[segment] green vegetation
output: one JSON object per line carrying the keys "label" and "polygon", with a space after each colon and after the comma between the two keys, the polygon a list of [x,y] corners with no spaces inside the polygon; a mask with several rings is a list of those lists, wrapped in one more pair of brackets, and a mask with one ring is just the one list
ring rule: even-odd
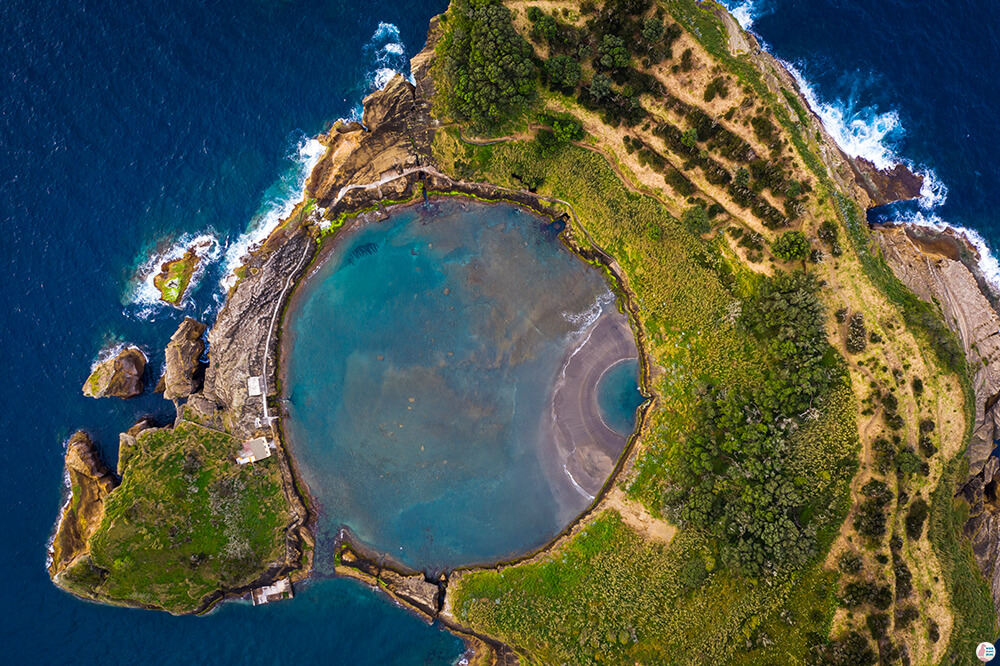
{"label": "green vegetation", "polygon": [[[557,10],[527,9],[532,41],[548,51],[536,57],[551,91],[539,96],[551,108],[593,111],[608,127],[634,127],[606,151],[626,160],[661,174],[673,199],[665,205],[629,190],[604,159],[560,137],[560,128],[544,116],[535,140],[476,146],[463,144],[454,130],[438,132],[434,155],[443,170],[467,179],[534,191],[572,204],[571,232],[579,245],[599,247],[615,258],[627,278],[656,371],[652,380],[658,397],[633,468],[622,486],[630,498],[681,527],[673,542],[665,545],[643,538],[610,510],[537,561],[502,570],[466,573],[451,589],[458,619],[504,640],[538,663],[596,663],[875,664],[872,637],[884,658],[892,658],[899,632],[918,620],[911,573],[898,534],[890,538],[892,565],[884,542],[910,499],[901,484],[929,472],[925,458],[936,451],[929,432],[921,430],[917,451],[901,439],[909,430],[895,395],[877,392],[865,414],[881,400],[889,435],[872,444],[875,465],[900,480],[899,500],[883,481],[869,481],[852,500],[849,483],[857,470],[858,407],[842,357],[827,342],[824,284],[808,273],[757,275],[737,260],[724,236],[707,237],[715,217],[752,262],[761,262],[765,241],[748,215],[777,231],[839,214],[865,273],[932,347],[943,367],[965,377],[963,354],[934,307],[922,302],[897,281],[874,247],[854,202],[837,193],[810,144],[808,112],[788,90],[773,93],[748,58],[732,58],[713,4],[686,0],[609,0],[580,7],[586,27],[564,23]],[[955,547],[962,506],[940,503],[947,491],[938,490],[930,507],[918,495],[908,506],[906,530],[919,538],[925,523],[939,553],[958,614],[987,636],[984,586],[955,587],[979,576],[965,550],[944,553],[936,539]],[[683,27],[698,39],[712,57],[689,48],[660,72],[708,71],[704,102],[735,97],[723,121],[672,95],[648,67],[669,57]],[[817,225],[818,248],[811,248],[805,226],[782,233],[771,247],[775,257],[791,262],[843,256],[839,224],[830,218]],[[852,355],[882,344],[886,322],[872,320],[870,331],[851,300],[834,315]],[[853,537],[834,571],[820,565],[854,504],[851,522],[864,538]],[[832,612],[839,606],[851,607],[847,629],[831,637]],[[637,173],[636,190],[648,192],[648,172]],[[894,599],[912,600],[894,609],[896,634],[889,635]],[[939,637],[940,627],[925,618],[926,634]],[[893,375],[905,392],[905,366]],[[815,272],[840,269],[840,262],[828,262]],[[923,394],[923,381],[911,385],[918,400]],[[939,532],[946,521],[952,530],[945,541]],[[748,92],[755,106],[738,106]],[[954,476],[939,487],[952,489]]]}
{"label": "green vegetation", "polygon": [[[968,518],[968,504],[954,497],[958,479],[964,479],[967,463],[959,457],[948,464],[932,497],[928,528],[928,535],[941,561],[951,598],[951,607],[955,615],[952,638],[942,664],[970,663],[969,656],[974,654],[975,646],[982,640],[981,636],[994,636],[997,630],[997,621],[988,584],[979,571],[969,544],[962,534],[963,527]],[[929,623],[928,632],[937,633],[937,625]]]}
{"label": "green vegetation", "polygon": [[106,500],[106,515],[91,541],[91,557],[63,574],[67,587],[105,601],[162,608],[177,613],[200,610],[209,598],[223,590],[245,587],[261,576],[272,562],[283,559],[287,508],[276,459],[240,467],[235,460],[240,444],[228,434],[183,420],[173,429],[148,430],[138,435],[135,447],[121,447],[122,483]]}
{"label": "green vegetation", "polygon": [[[814,371],[825,394],[794,433],[782,439],[781,491],[801,499],[784,518],[806,524],[805,549],[776,541],[783,555],[825,552],[846,510],[846,486],[853,473],[858,438],[850,389],[841,380],[837,363],[815,325],[823,322],[812,278],[803,275],[783,276],[767,286],[726,253],[720,240],[701,241],[653,199],[630,193],[600,156],[569,144],[546,156],[535,145],[515,142],[480,147],[459,143],[456,132],[445,132],[436,138],[435,153],[443,169],[462,168],[465,177],[517,188],[525,171],[544,174],[538,192],[569,201],[594,242],[615,256],[629,277],[655,359],[672,370],[657,383],[663,406],[655,414],[646,454],[639,458],[630,494],[660,513],[679,442],[703,419],[703,386],[727,386],[743,397],[772,384],[779,395],[784,381],[815,383]],[[690,527],[661,555],[674,565],[656,575],[677,577],[662,593],[635,576],[609,583],[593,572],[598,564],[554,557],[544,570],[560,582],[544,588],[527,573],[516,579],[520,567],[499,574],[469,573],[454,590],[472,625],[505,638],[549,664],[547,655],[572,655],[571,663],[595,663],[593,654],[678,654],[695,644],[707,654],[730,655],[750,637],[755,648],[742,655],[779,655],[788,648],[804,655],[810,648],[809,632],[825,637],[835,604],[832,576],[810,563],[794,572],[784,571],[767,586],[739,573],[740,539]],[[659,628],[649,633],[637,632],[637,644],[618,644],[619,628],[576,635],[538,620],[587,598],[584,615],[596,624],[620,615],[618,600],[672,592],[674,587],[685,595],[674,604],[647,607],[641,620]],[[813,324],[783,340],[785,346],[805,355],[784,377],[763,375],[762,353],[785,354],[778,346],[768,352],[772,328],[799,316]],[[644,541],[628,527],[615,527],[614,550],[592,550],[592,558],[642,558],[663,548]],[[731,480],[719,486],[733,501],[733,526],[738,522],[737,470]],[[698,556],[706,566],[704,583],[699,563],[677,550],[689,539],[699,544]],[[793,314],[783,308],[799,288],[808,302]],[[733,302],[749,298],[743,309],[759,313],[732,318]],[[745,539],[748,554],[758,544],[771,547],[766,526],[760,540]],[[694,622],[706,613],[728,613],[724,622]],[[767,516],[754,516],[749,524],[768,525]],[[488,605],[476,602],[481,596],[502,601]],[[797,618],[794,628],[784,619],[790,612]],[[778,527],[789,526],[779,515]],[[795,403],[790,393],[781,400]]]}
{"label": "green vegetation", "polygon": [[478,129],[496,129],[497,125],[517,117],[535,95],[536,71],[531,59],[532,48],[514,29],[509,11],[499,0],[454,0],[447,15],[446,31],[438,47],[439,61],[442,65],[442,74],[449,85],[440,86],[447,108],[458,118],[465,119]]}
{"label": "green vegetation", "polygon": [[804,260],[809,256],[811,248],[809,242],[804,233],[798,230],[792,230],[784,233],[776,239],[772,246],[772,251],[775,256],[785,261],[800,261]]}
{"label": "green vegetation", "polygon": [[200,259],[195,250],[191,248],[181,257],[163,264],[159,273],[153,279],[154,287],[160,292],[162,300],[172,305],[179,306],[181,303],[199,263]]}

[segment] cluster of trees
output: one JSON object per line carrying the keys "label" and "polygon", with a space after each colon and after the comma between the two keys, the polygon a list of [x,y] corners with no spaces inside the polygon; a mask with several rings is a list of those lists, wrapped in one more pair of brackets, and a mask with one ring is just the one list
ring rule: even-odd
{"label": "cluster of trees", "polygon": [[451,111],[459,117],[470,121],[477,127],[493,127],[518,115],[533,98],[537,72],[532,61],[533,49],[516,31],[512,25],[510,11],[498,0],[456,0],[450,13],[448,30],[442,42],[444,72],[450,84],[443,92]]}
{"label": "cluster of trees", "polygon": [[825,337],[823,307],[818,296],[819,285],[813,276],[800,272],[778,274],[766,280],[754,298],[743,307],[742,324],[759,340],[768,370],[762,384],[748,391],[716,386],[706,386],[699,404],[698,426],[680,448],[680,459],[673,470],[672,486],[665,499],[679,521],[715,531],[721,539],[725,558],[752,576],[801,564],[814,554],[815,530],[803,517],[804,499],[789,469],[788,437],[793,426],[826,392],[837,371],[822,361],[829,348]]}
{"label": "cluster of trees", "polygon": [[862,490],[862,495],[866,498],[858,505],[853,522],[853,526],[861,535],[874,542],[880,541],[886,533],[886,519],[885,508],[893,498],[893,495],[884,482],[873,479],[866,483]]}
{"label": "cluster of trees", "polygon": [[772,245],[772,253],[778,258],[784,261],[802,261],[809,257],[811,248],[808,240],[803,232],[798,230],[793,230],[784,233],[775,240]]}
{"label": "cluster of trees", "polygon": [[820,240],[830,248],[830,253],[835,257],[841,256],[843,251],[839,241],[839,229],[836,223],[830,220],[825,220],[820,224],[817,234]]}
{"label": "cluster of trees", "polygon": [[848,333],[846,341],[846,348],[848,352],[856,354],[865,351],[867,344],[867,333],[865,325],[863,313],[858,312],[851,315],[848,322]]}
{"label": "cluster of trees", "polygon": [[559,116],[546,115],[540,119],[552,128],[538,130],[536,138],[539,147],[539,151],[542,156],[550,156],[566,145],[573,141],[579,141],[585,137],[585,133],[580,122],[568,114]]}

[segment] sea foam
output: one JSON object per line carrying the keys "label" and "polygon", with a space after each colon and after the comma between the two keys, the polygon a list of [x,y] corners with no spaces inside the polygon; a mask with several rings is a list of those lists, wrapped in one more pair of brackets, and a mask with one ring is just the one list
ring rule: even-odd
{"label": "sea foam", "polygon": [[[260,245],[281,222],[290,215],[297,204],[302,201],[306,181],[326,148],[315,138],[302,138],[296,146],[292,168],[265,192],[264,200],[246,232],[230,243],[225,252],[224,273],[220,283],[227,292],[236,282],[235,270],[242,264],[247,254]],[[392,23],[380,22],[363,51],[369,59],[370,67],[365,77],[367,92],[383,89],[396,73],[408,71],[405,45],[401,42],[399,28]],[[346,120],[362,121],[363,108],[359,102]]]}
{"label": "sea foam", "polygon": [[164,263],[178,259],[184,256],[188,249],[193,249],[200,260],[190,282],[182,307],[190,303],[189,295],[197,286],[204,274],[207,266],[215,262],[221,254],[221,246],[213,231],[208,230],[197,233],[185,233],[174,241],[161,242],[159,246],[167,249],[154,251],[142,262],[127,285],[123,300],[127,306],[126,312],[139,319],[146,320],[151,319],[167,305],[160,297],[160,293],[154,284],[154,278],[159,274]]}
{"label": "sea foam", "polygon": [[248,230],[239,236],[227,246],[224,258],[224,274],[220,283],[227,292],[236,282],[235,270],[242,264],[245,256],[261,244],[292,212],[297,204],[302,201],[306,182],[313,169],[325,151],[325,147],[315,138],[302,137],[298,142],[294,150],[291,168],[274,184],[265,192],[263,202],[249,224]]}
{"label": "sea foam", "polygon": [[769,9],[765,4],[764,0],[724,0],[723,4],[725,4],[727,8],[744,30],[749,30],[757,19],[769,12]]}
{"label": "sea foam", "polygon": [[983,236],[974,230],[948,223],[937,213],[947,200],[948,188],[933,169],[918,165],[896,153],[890,144],[906,133],[895,110],[881,112],[871,107],[857,109],[854,100],[829,103],[822,100],[797,67],[785,61],[780,61],[793,76],[812,111],[819,117],[824,127],[841,149],[850,156],[863,158],[873,163],[879,170],[889,170],[900,164],[923,177],[918,203],[919,211],[893,209],[885,221],[896,224],[907,224],[942,231],[950,229],[967,240],[976,250],[979,256],[978,267],[993,291],[1000,296],[1000,263]]}

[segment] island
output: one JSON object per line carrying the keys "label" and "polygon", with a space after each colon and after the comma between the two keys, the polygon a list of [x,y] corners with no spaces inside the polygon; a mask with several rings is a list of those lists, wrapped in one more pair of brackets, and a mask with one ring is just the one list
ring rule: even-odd
{"label": "island", "polygon": [[[208,363],[201,367],[197,335],[178,331],[167,357],[177,421],[159,428],[145,420],[121,437],[117,475],[105,469],[84,433],[67,445],[70,492],[54,538],[50,571],[56,584],[77,595],[103,602],[183,613],[203,612],[225,597],[279,595],[319,565],[366,582],[469,640],[473,663],[709,663],[935,664],[968,661],[977,643],[995,637],[1000,597],[995,408],[1000,394],[994,297],[977,269],[974,248],[958,235],[907,228],[870,229],[865,211],[879,204],[918,197],[922,179],[902,167],[886,173],[843,154],[808,107],[791,76],[717,2],[689,0],[453,0],[447,12],[432,21],[426,46],[411,62],[412,82],[399,74],[365,100],[362,121],[337,124],[319,138],[327,150],[311,172],[301,205],[246,259],[208,335]],[[619,357],[635,342],[643,401],[621,451],[588,476],[587,505],[544,544],[499,561],[420,571],[344,531],[333,550],[315,536],[321,508],[288,436],[287,320],[296,293],[345,239],[408,210],[447,201],[511,205],[541,217],[569,250],[604,275],[625,321]],[[377,248],[358,244],[350,255],[373,255]],[[584,367],[575,381],[597,385]]]}

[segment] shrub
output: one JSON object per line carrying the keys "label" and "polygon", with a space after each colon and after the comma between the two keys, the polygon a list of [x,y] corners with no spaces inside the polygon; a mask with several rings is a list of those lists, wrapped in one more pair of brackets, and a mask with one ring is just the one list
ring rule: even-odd
{"label": "shrub", "polygon": [[662,21],[659,18],[651,17],[645,20],[642,27],[641,36],[644,41],[651,45],[660,40],[664,33],[665,27]]}
{"label": "shrub", "polygon": [[613,93],[612,84],[610,77],[603,73],[596,73],[592,79],[590,87],[590,93],[595,99],[600,100],[607,98]]}
{"label": "shrub", "polygon": [[886,474],[894,465],[897,451],[895,446],[886,438],[880,437],[873,442],[872,447],[874,453],[876,469],[882,474]]}
{"label": "shrub", "polygon": [[682,54],[680,65],[681,71],[688,72],[692,69],[694,65],[693,58],[693,54],[692,50],[688,47]]}
{"label": "shrub", "polygon": [[929,435],[923,434],[918,437],[918,445],[921,453],[924,457],[929,458],[933,456],[937,452],[937,448],[933,443]]}
{"label": "shrub", "polygon": [[922,536],[924,525],[928,515],[928,505],[924,499],[919,497],[910,504],[905,521],[907,537],[913,540],[917,540]]}
{"label": "shrub", "polygon": [[862,570],[863,564],[862,558],[858,554],[851,552],[845,552],[840,557],[838,561],[838,567],[842,573],[851,575],[859,573]]}
{"label": "shrub", "polygon": [[688,591],[699,588],[707,578],[708,574],[704,560],[700,556],[696,556],[685,563],[681,571],[681,580]]}
{"label": "shrub", "polygon": [[883,509],[893,497],[891,492],[883,482],[875,480],[871,480],[862,488],[862,492],[866,499],[858,505],[852,526],[863,536],[874,541],[880,540],[886,532],[886,517]]}
{"label": "shrub", "polygon": [[728,95],[728,89],[725,80],[721,77],[717,77],[710,82],[706,88],[703,96],[704,102],[712,102],[716,96],[725,99]]}
{"label": "shrub", "polygon": [[629,66],[630,60],[630,55],[622,38],[611,34],[605,34],[598,47],[597,60],[601,67],[608,70],[624,68]]}
{"label": "shrub", "polygon": [[865,350],[867,345],[866,332],[863,313],[856,313],[850,316],[849,323],[849,329],[846,344],[846,348],[848,352],[857,354]]}
{"label": "shrub", "polygon": [[684,224],[691,233],[700,235],[706,233],[712,228],[705,208],[701,205],[697,205],[689,208],[683,213],[682,220]]}
{"label": "shrub", "polygon": [[887,613],[874,613],[866,617],[866,623],[873,637],[878,640],[884,637],[890,625],[890,619]]}
{"label": "shrub", "polygon": [[845,607],[854,608],[863,605],[870,605],[880,610],[885,610],[889,608],[892,602],[892,593],[888,586],[878,585],[874,583],[863,581],[857,581],[846,584],[840,600]]}
{"label": "shrub", "polygon": [[788,261],[796,261],[803,260],[808,257],[810,248],[808,240],[802,232],[798,230],[792,230],[784,233],[776,239],[772,245],[772,251],[774,255],[783,260]]}
{"label": "shrub", "polygon": [[913,590],[912,581],[912,574],[905,562],[901,558],[894,556],[894,569],[895,583],[896,599],[901,600],[911,595]]}

